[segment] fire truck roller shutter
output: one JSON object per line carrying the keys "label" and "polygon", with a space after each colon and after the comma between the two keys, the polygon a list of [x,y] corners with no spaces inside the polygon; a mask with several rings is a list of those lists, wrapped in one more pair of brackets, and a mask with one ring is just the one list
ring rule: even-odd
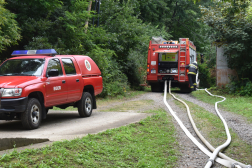
{"label": "fire truck roller shutter", "polygon": [[178,60],[178,50],[157,50],[156,53],[159,53],[159,61],[164,62],[177,62]]}

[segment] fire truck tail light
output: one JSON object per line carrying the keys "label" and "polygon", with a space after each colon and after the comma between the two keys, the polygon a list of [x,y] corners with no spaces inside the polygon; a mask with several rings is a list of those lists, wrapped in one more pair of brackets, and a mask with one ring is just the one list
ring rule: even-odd
{"label": "fire truck tail light", "polygon": [[149,74],[149,65],[147,65],[147,74]]}
{"label": "fire truck tail light", "polygon": [[189,69],[187,69],[186,71],[188,74],[189,70]]}

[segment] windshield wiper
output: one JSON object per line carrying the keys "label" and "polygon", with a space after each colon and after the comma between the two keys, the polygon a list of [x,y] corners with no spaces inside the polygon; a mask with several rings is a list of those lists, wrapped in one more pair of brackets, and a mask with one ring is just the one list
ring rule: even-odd
{"label": "windshield wiper", "polygon": [[13,76],[10,74],[3,74],[0,76]]}
{"label": "windshield wiper", "polygon": [[28,74],[15,74],[12,76],[34,76],[36,75]]}
{"label": "windshield wiper", "polygon": [[36,75],[28,74],[22,74],[18,73],[14,73],[12,74],[6,74],[0,75],[1,76],[34,76]]}

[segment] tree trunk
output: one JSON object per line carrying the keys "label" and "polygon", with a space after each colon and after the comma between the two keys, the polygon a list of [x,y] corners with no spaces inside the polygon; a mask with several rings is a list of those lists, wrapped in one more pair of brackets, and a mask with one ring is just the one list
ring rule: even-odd
{"label": "tree trunk", "polygon": [[[90,15],[90,12],[92,4],[92,0],[88,2],[90,3],[89,4],[87,10]],[[84,28],[85,26],[85,33],[87,33],[88,25],[88,20],[86,20],[85,24]]]}

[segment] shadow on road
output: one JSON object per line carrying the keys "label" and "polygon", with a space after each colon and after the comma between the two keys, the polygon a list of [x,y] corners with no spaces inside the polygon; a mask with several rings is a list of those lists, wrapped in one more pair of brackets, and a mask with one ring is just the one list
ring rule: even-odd
{"label": "shadow on road", "polygon": [[[47,126],[54,125],[60,123],[67,122],[73,120],[83,119],[82,117],[81,119],[78,113],[79,112],[67,112],[69,111],[63,112],[50,112],[49,110],[49,112],[46,119],[42,120],[40,127],[45,127],[43,126],[49,127]],[[8,121],[0,120],[0,132],[4,132],[9,131],[7,132],[14,131],[21,131],[25,130],[22,125],[21,121],[20,120],[16,120]],[[92,115],[94,115],[93,113]]]}

